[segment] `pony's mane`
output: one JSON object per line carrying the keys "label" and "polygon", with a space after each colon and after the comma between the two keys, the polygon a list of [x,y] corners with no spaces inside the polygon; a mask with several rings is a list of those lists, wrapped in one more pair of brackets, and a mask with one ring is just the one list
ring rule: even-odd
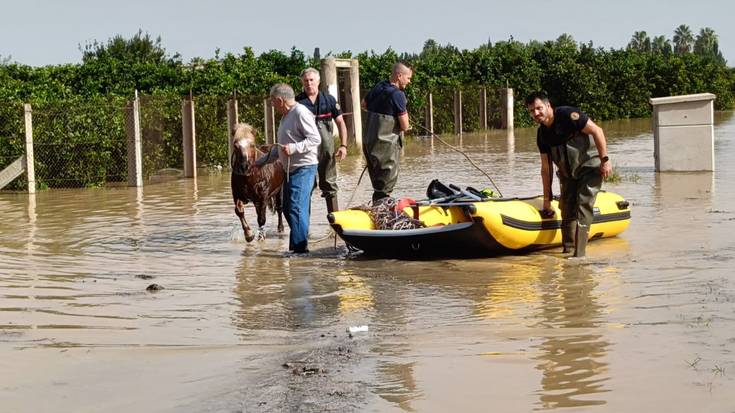
{"label": "pony's mane", "polygon": [[235,130],[233,134],[233,138],[238,140],[246,138],[250,136],[254,141],[256,134],[256,130],[250,125],[246,123],[239,123],[235,125]]}

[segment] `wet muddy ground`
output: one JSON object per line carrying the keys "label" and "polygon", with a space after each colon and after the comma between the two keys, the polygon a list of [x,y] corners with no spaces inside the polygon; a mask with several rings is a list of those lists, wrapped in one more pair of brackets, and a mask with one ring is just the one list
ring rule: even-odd
{"label": "wet muddy ground", "polygon": [[[735,239],[735,119],[730,112],[716,115],[716,173],[656,174],[653,165],[653,139],[649,119],[603,123],[618,181],[604,186],[632,201],[632,225],[620,237],[592,242],[585,260],[569,260],[556,249],[518,256],[479,259],[419,261],[376,260],[348,254],[341,242],[336,250],[327,235],[324,206],[317,194],[313,197],[312,252],[304,257],[284,254],[288,236],[277,234],[272,220],[265,242],[246,244],[231,206],[228,174],[151,184],[141,189],[124,188],[44,191],[33,196],[0,192],[0,410],[13,412],[182,411],[272,412],[291,411],[462,412],[553,410],[600,411],[735,412]],[[539,168],[533,129],[517,129],[512,136],[503,131],[446,138],[465,151],[493,177],[506,196],[528,196],[540,193]],[[407,142],[397,194],[419,198],[433,177],[459,185],[490,186],[462,156],[438,142],[418,140]],[[340,165],[341,203],[362,203],[371,197],[367,177],[355,191],[363,163],[355,152]],[[348,326],[368,325],[368,332],[347,333]],[[249,207],[246,215],[254,223],[255,212]]]}

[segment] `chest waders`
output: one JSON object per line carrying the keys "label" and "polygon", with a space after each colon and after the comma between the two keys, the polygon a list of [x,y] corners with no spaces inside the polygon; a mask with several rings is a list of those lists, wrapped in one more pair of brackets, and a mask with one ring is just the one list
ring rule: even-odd
{"label": "chest waders", "polygon": [[372,197],[373,201],[390,196],[397,180],[399,170],[400,152],[402,144],[397,126],[396,117],[368,111],[365,134],[363,136],[363,152],[366,158],[368,171],[374,191]]}
{"label": "chest waders", "polygon": [[562,215],[561,233],[564,252],[574,252],[574,257],[581,257],[585,255],[587,242],[589,237],[589,228],[593,219],[593,208],[597,194],[600,190],[602,182],[602,177],[599,171],[600,161],[594,141],[592,137],[581,132],[576,132],[563,144],[551,147],[550,157],[558,169],[558,176],[560,180],[560,194],[559,205]]}
{"label": "chest waders", "polygon": [[321,137],[321,142],[318,148],[318,167],[317,171],[318,179],[318,185],[325,200],[328,213],[333,212],[338,210],[337,193],[338,189],[337,182],[336,162],[334,154],[334,144],[333,125],[331,117],[327,120],[321,120],[317,119],[316,123]]}

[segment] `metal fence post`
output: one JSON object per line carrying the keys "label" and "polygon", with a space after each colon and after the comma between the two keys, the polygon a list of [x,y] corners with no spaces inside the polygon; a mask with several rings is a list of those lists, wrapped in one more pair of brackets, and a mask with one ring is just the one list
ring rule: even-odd
{"label": "metal fence post", "polygon": [[140,103],[137,90],[135,90],[135,99],[126,106],[126,132],[128,140],[127,151],[128,179],[128,186],[137,187],[143,186],[142,169],[142,145],[140,123]]}
{"label": "metal fence post", "polygon": [[34,194],[36,190],[36,186],[34,162],[32,114],[32,108],[30,104],[24,104],[25,135],[25,165],[27,177],[28,191],[29,194]]}
{"label": "metal fence post", "polygon": [[195,119],[195,110],[193,97],[190,95],[182,101],[182,121],[184,168],[184,177],[189,178],[196,178],[197,174],[196,169],[196,142]]}

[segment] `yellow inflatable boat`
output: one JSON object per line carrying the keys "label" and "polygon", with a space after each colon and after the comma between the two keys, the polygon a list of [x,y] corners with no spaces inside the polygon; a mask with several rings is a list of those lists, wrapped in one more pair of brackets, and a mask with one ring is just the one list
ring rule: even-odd
{"label": "yellow inflatable boat", "polygon": [[[518,253],[561,245],[561,216],[557,200],[552,201],[552,207],[556,213],[554,217],[543,219],[539,211],[543,202],[542,196],[528,198],[490,198],[480,201],[466,201],[439,203],[405,207],[402,212],[421,221],[426,227],[403,230],[377,230],[368,212],[354,209],[338,211],[329,214],[328,219],[335,232],[348,244],[371,255],[407,258],[468,256],[489,256]],[[601,190],[597,196],[594,208],[594,218],[589,232],[590,240],[616,236],[628,227],[630,219],[629,203],[622,196]]]}

